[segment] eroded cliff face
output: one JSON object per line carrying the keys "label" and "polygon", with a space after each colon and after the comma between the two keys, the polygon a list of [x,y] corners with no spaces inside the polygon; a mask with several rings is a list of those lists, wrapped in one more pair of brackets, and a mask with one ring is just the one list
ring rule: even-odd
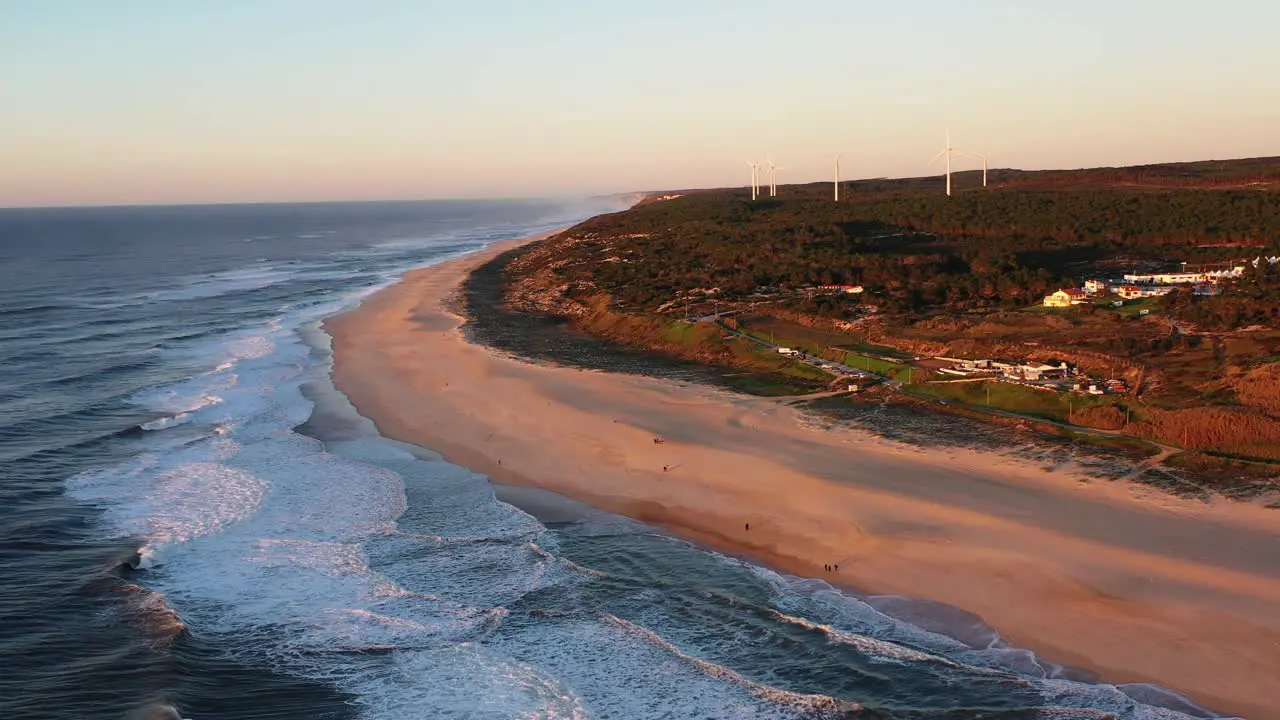
{"label": "eroded cliff face", "polygon": [[651,312],[631,312],[618,308],[612,297],[589,280],[566,281],[565,276],[590,277],[590,272],[564,272],[565,268],[595,262],[625,262],[625,242],[630,236],[610,237],[588,232],[567,232],[524,248],[507,262],[504,269],[503,299],[508,309],[519,312],[544,313],[568,319],[570,327],[593,337],[682,360],[752,373],[775,374],[806,390],[822,385],[825,381],[795,376],[786,370],[793,364],[785,358],[760,353],[757,347],[748,341],[728,336],[715,324],[685,324],[673,317]]}

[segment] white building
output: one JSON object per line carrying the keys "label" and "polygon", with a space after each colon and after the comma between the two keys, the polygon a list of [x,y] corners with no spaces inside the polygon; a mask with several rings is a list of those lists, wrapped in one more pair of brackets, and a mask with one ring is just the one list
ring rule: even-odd
{"label": "white building", "polygon": [[1170,292],[1175,288],[1167,285],[1124,285],[1117,288],[1116,293],[1122,297],[1128,299],[1134,299],[1161,296]]}
{"label": "white building", "polygon": [[1123,276],[1125,281],[1137,284],[1155,284],[1172,285],[1217,282],[1226,279],[1240,277],[1244,271],[1244,266],[1240,265],[1227,270],[1219,270],[1196,272],[1188,272],[1145,274],[1127,274]]}
{"label": "white building", "polygon": [[1045,307],[1068,307],[1072,305],[1081,304],[1087,301],[1087,294],[1085,290],[1078,288],[1070,288],[1068,289],[1061,289],[1054,293],[1044,296],[1043,303]]}
{"label": "white building", "polygon": [[1085,292],[1090,295],[1105,294],[1109,289],[1109,283],[1103,280],[1091,279],[1085,281],[1084,286]]}
{"label": "white building", "polygon": [[1041,363],[1024,363],[1003,368],[1003,375],[1007,378],[1033,381],[1038,380],[1066,378],[1070,373],[1070,366],[1064,362],[1056,365]]}

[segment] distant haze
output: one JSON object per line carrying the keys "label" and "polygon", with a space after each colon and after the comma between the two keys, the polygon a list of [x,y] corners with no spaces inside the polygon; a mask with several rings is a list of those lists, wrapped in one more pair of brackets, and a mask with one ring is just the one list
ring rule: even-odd
{"label": "distant haze", "polygon": [[991,154],[993,167],[1075,167],[1280,154],[1280,100],[1275,53],[1280,4],[1265,0],[1056,2],[858,2],[853,0],[591,3],[566,0],[435,2],[280,0],[210,2],[10,0],[0,12],[0,205],[40,205],[561,195],[747,183],[744,159],[770,156],[783,167],[780,183],[826,179],[838,151],[846,178],[924,175],[949,126],[955,147]]}

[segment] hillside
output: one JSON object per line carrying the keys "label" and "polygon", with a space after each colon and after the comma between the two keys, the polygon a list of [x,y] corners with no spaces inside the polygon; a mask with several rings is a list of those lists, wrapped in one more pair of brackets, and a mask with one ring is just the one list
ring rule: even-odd
{"label": "hillside", "polygon": [[[1280,461],[1280,264],[1265,260],[1280,255],[1280,194],[1269,190],[1280,175],[1280,158],[1128,168],[1038,172],[994,171],[990,188],[959,177],[955,196],[943,195],[939,178],[846,183],[839,203],[832,201],[830,183],[780,187],[778,197],[751,201],[747,189],[699,190],[590,220],[513,258],[507,269],[508,299],[514,307],[568,317],[583,332],[690,359],[741,367],[746,355],[723,344],[737,338],[777,341],[846,367],[860,362],[915,395],[966,407],[977,397],[941,383],[943,364],[926,358],[1004,358],[1012,362],[1069,362],[1076,389],[1112,379],[1102,397],[1073,397],[1068,385],[1037,387],[1061,398],[1046,405],[1040,395],[998,394],[1006,410],[1072,426],[1098,428],[1167,445],[1249,460]],[[1091,278],[1116,278],[1126,273],[1243,268],[1203,295],[1183,285],[1163,296],[1129,301],[1107,294],[1065,309],[1044,307],[1044,295]],[[872,359],[890,352],[906,357],[894,368],[872,369]],[[710,322],[702,331],[686,331],[688,317]]]}

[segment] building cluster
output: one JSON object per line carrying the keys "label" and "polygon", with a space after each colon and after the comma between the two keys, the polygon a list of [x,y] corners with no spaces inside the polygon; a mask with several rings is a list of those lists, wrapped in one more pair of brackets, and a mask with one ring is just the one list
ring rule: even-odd
{"label": "building cluster", "polygon": [[1123,380],[1113,379],[1100,382],[1081,374],[1078,368],[1065,361],[1054,363],[1022,362],[1008,362],[991,359],[970,360],[938,357],[934,359],[950,362],[954,364],[938,369],[939,374],[954,376],[958,379],[971,379],[978,380],[986,378],[1021,384],[1043,390],[1080,392],[1096,395],[1126,392],[1127,386]]}
{"label": "building cluster", "polygon": [[864,288],[860,285],[840,284],[834,284],[830,285],[821,285],[816,288],[822,292],[852,294],[860,294],[864,292]]}
{"label": "building cluster", "polygon": [[[1143,274],[1133,273],[1125,274],[1119,279],[1088,279],[1081,288],[1064,288],[1044,296],[1043,305],[1047,307],[1069,307],[1090,302],[1090,298],[1112,294],[1124,300],[1162,296],[1179,287],[1189,287],[1193,294],[1205,296],[1221,294],[1221,281],[1240,278],[1245,273],[1246,263],[1225,269]],[[1280,257],[1260,257],[1247,263],[1256,267],[1260,262],[1280,263]]]}
{"label": "building cluster", "polygon": [[982,376],[998,376],[1013,380],[1025,380],[1036,381],[1054,379],[1065,379],[1074,375],[1074,368],[1064,361],[1056,364],[1036,363],[1022,363],[1006,362],[990,359],[966,360],[954,360],[947,358],[937,358],[954,362],[953,366],[940,368],[939,373],[963,377]]}

